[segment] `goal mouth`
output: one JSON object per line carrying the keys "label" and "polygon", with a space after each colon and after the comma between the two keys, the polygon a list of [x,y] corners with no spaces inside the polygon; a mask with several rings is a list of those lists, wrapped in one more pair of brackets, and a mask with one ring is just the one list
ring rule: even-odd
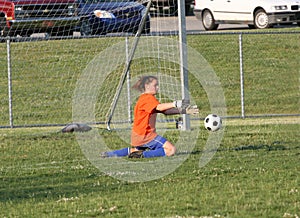
{"label": "goal mouth", "polygon": [[[127,47],[122,40],[101,52],[89,63],[79,79],[73,97],[73,122],[81,121],[96,123],[108,118],[116,90],[120,91],[110,123],[111,134],[116,135],[121,146],[130,146],[130,136],[132,121],[132,109],[140,93],[131,89],[134,83],[143,75],[155,75],[159,81],[159,92],[156,96],[160,102],[168,102],[181,98],[182,82],[180,72],[179,44],[177,40],[162,36],[148,37],[142,36],[140,40],[132,60],[130,69],[123,83],[121,75],[124,71],[127,56],[124,50],[134,43],[134,38],[126,39]],[[203,124],[199,116],[193,117],[190,131],[182,131],[176,128],[176,120],[179,116],[169,117],[160,114],[157,118],[157,133],[167,136],[171,132],[177,131],[177,138],[172,140],[178,151],[177,155],[167,160],[149,160],[154,168],[149,168],[149,162],[137,163],[125,159],[115,158],[111,160],[99,160],[98,154],[113,148],[111,144],[101,133],[106,126],[102,125],[84,134],[76,134],[80,146],[90,162],[103,172],[118,179],[137,182],[148,181],[160,178],[174,171],[188,158],[197,142]],[[213,113],[226,116],[226,108],[225,99],[220,81],[206,60],[195,50],[187,46],[190,59],[189,68],[190,81],[205,93],[206,92],[209,99],[210,109]],[[213,135],[209,135],[202,155],[198,165],[202,167],[209,162],[219,146],[225,129],[221,129]],[[190,103],[196,105],[199,101],[199,97],[190,92]],[[168,161],[168,168],[158,169],[162,164]],[[156,174],[147,174],[155,170]],[[122,84],[120,89],[120,80]]]}

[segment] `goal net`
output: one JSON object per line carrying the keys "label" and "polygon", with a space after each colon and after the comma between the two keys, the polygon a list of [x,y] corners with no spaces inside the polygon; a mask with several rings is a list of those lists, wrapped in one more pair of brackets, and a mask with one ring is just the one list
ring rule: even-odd
{"label": "goal net", "polygon": [[[63,125],[73,122],[72,110],[74,99],[74,92],[80,84],[80,79],[90,71],[89,79],[92,75],[97,77],[88,82],[87,87],[97,86],[94,102],[95,106],[95,117],[91,120],[81,120],[87,122],[100,124],[109,122],[116,124],[132,123],[132,108],[138,93],[132,92],[130,87],[142,75],[154,75],[159,78],[161,94],[157,97],[162,101],[167,101],[182,98],[181,91],[181,84],[178,35],[178,8],[177,1],[170,0],[164,1],[152,1],[90,0],[62,0],[22,1],[6,0],[0,2],[0,22],[1,38],[0,51],[6,58],[3,62],[1,72],[1,82],[3,89],[1,96],[3,102],[1,126],[18,126]],[[168,117],[175,122],[177,117]],[[113,104],[116,95],[120,95]]]}

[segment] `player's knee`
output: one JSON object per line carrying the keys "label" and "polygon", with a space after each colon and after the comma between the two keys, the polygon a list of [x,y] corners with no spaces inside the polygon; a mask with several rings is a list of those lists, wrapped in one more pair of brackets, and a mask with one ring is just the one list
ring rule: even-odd
{"label": "player's knee", "polygon": [[164,148],[164,149],[166,156],[173,156],[176,152],[176,147],[170,143],[165,143]]}
{"label": "player's knee", "polygon": [[176,151],[176,147],[174,145],[169,151],[169,153],[165,155],[170,156],[171,156],[175,155]]}

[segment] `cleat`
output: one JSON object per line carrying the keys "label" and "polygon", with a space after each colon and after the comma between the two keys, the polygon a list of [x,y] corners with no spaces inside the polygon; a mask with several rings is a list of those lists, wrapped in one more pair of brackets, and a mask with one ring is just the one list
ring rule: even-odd
{"label": "cleat", "polygon": [[102,152],[101,154],[100,152],[100,157],[103,158],[108,158],[109,156],[107,152]]}
{"label": "cleat", "polygon": [[128,155],[128,158],[143,158],[144,156],[143,157],[143,152],[144,151],[141,150],[133,152]]}

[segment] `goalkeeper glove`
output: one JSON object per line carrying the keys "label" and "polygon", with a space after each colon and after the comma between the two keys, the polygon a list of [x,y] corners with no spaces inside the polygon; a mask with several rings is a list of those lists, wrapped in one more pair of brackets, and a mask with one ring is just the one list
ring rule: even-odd
{"label": "goalkeeper glove", "polygon": [[173,102],[175,107],[178,108],[180,113],[182,114],[186,114],[195,115],[199,113],[199,109],[198,109],[197,105],[193,105],[193,106],[189,104],[191,102],[188,100],[185,99],[181,100],[177,100]]}
{"label": "goalkeeper glove", "polygon": [[192,105],[188,105],[186,108],[181,110],[180,113],[183,114],[195,115],[199,113],[199,109],[198,109],[197,105],[193,105],[192,107]]}
{"label": "goalkeeper glove", "polygon": [[188,100],[182,99],[184,100],[177,100],[173,102],[175,107],[178,108],[185,108],[189,105],[190,101]]}

